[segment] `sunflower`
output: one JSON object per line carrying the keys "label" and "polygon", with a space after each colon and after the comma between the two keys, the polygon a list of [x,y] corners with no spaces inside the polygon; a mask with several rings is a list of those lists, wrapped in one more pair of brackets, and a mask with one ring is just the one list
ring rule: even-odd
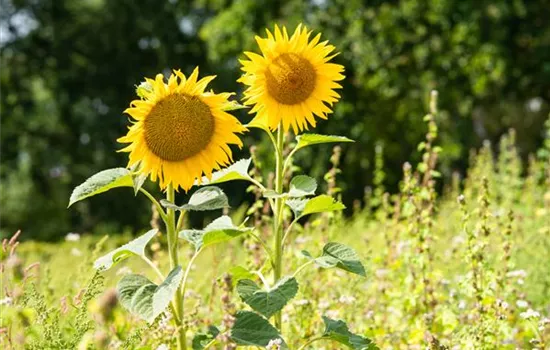
{"label": "sunflower", "polygon": [[232,162],[232,154],[229,144],[235,144],[242,148],[242,142],[236,134],[247,130],[237,119],[224,111],[232,106],[228,99],[231,93],[216,94],[204,91],[207,85],[216,76],[208,76],[198,80],[198,68],[187,78],[178,69],[172,73],[166,84],[162,74],[158,74],[155,79],[147,79],[138,90],[143,99],[131,101],[129,108],[124,111],[134,119],[127,135],[117,139],[122,143],[131,143],[121,151],[130,153],[128,167],[136,167],[138,173],[150,175],[152,181],[159,179],[160,186],[164,189],[171,183],[176,190],[180,187],[187,191],[203,174],[209,178],[213,171]]}
{"label": "sunflower", "polygon": [[341,96],[333,90],[342,87],[336,82],[344,79],[344,66],[328,62],[337,54],[331,54],[335,48],[326,41],[320,42],[321,33],[309,41],[311,33],[305,26],[299,25],[290,39],[284,26],[281,31],[277,25],[273,34],[267,29],[267,38],[255,37],[262,55],[250,52],[244,52],[250,60],[241,60],[243,75],[238,81],[248,86],[244,94],[245,105],[255,105],[249,113],[258,113],[250,125],[255,126],[267,126],[274,131],[282,120],[284,131],[288,131],[291,125],[295,133],[316,125],[315,116],[327,120],[327,114],[332,112],[331,107]]}

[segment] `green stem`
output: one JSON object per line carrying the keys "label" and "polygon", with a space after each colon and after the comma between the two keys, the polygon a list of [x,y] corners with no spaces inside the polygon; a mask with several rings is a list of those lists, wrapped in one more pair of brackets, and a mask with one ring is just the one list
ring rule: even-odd
{"label": "green stem", "polygon": [[183,277],[181,286],[181,290],[182,302],[183,302],[185,298],[186,286],[188,277],[193,264],[195,260],[202,251],[203,250],[199,249],[194,254],[189,262]]}
{"label": "green stem", "polygon": [[284,163],[283,170],[283,171],[285,174],[287,170],[291,163],[292,159],[292,158],[298,149],[296,146],[288,155]]}
{"label": "green stem", "polygon": [[[283,221],[282,212],[284,199],[280,197],[275,198],[274,222],[274,226],[273,228],[275,237],[274,244],[274,272],[273,276],[274,280],[272,284],[276,284],[280,280],[282,273],[282,255],[283,251],[282,247],[283,231]],[[283,180],[284,176],[283,165],[283,151],[285,136],[282,123],[280,123],[277,132],[277,136],[275,148],[276,148],[276,161],[275,184],[275,191],[279,194],[283,193]],[[274,315],[275,319],[275,325],[280,331],[282,326],[282,319],[281,312],[279,312]]]}
{"label": "green stem", "polygon": [[167,215],[165,212],[163,208],[157,200],[146,190],[142,188],[141,187],[139,191],[143,193],[156,207],[159,214],[165,223],[166,225],[168,221],[168,219]]}
{"label": "green stem", "polygon": [[282,244],[283,246],[285,242],[290,233],[292,228],[296,222],[297,222],[298,218],[295,218],[289,225],[286,230],[282,240]]}
{"label": "green stem", "polygon": [[256,241],[258,241],[263,248],[264,250],[267,254],[270,261],[273,267],[274,262],[273,255],[271,251],[264,240],[263,240],[256,234],[252,232],[248,234],[253,237]]}
{"label": "green stem", "polygon": [[[166,222],[167,236],[170,264],[170,269],[172,270],[179,265],[178,252],[178,239],[176,229],[176,219],[175,210],[167,207]],[[175,294],[173,303],[176,310],[176,317],[175,322],[178,330],[177,345],[177,350],[187,350],[186,339],[186,331],[183,326],[184,311],[183,308],[182,297],[179,289]],[[166,199],[171,203],[175,203],[175,191],[171,182],[166,189]]]}
{"label": "green stem", "polygon": [[309,340],[304,344],[297,349],[299,350],[304,350],[306,347],[307,346],[316,341],[324,339],[324,337],[317,337],[313,338]]}
{"label": "green stem", "polygon": [[147,257],[145,256],[141,256],[142,260],[143,260],[150,266],[160,279],[160,283],[162,283],[164,281],[165,277],[155,264]]}
{"label": "green stem", "polygon": [[314,260],[309,260],[309,261],[305,263],[298,268],[293,275],[293,277],[295,277],[305,268],[314,262]]}

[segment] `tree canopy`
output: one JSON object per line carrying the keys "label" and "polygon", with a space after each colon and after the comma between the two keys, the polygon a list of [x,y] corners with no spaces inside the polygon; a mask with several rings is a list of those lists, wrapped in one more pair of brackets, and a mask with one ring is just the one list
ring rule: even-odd
{"label": "tree canopy", "polygon": [[[216,74],[212,87],[215,91],[236,91],[239,98],[244,87],[236,82],[241,73],[238,60],[246,50],[255,51],[254,37],[277,23],[293,28],[300,22],[336,46],[340,54],[334,60],[346,67],[342,100],[328,120],[320,123],[315,132],[348,136],[358,142],[344,147],[342,183],[346,202],[362,196],[363,188],[371,183],[375,143],[384,144],[389,186],[396,185],[400,177],[402,163],[414,156],[416,146],[426,131],[422,119],[426,112],[429,90],[439,90],[442,173],[447,176],[455,169],[464,170],[468,151],[486,139],[496,141],[510,126],[517,130],[519,148],[524,154],[533,151],[542,139],[543,123],[548,114],[550,97],[550,4],[548,0],[520,1],[430,0],[426,1],[298,0],[191,0],[187,1],[127,0],[1,0],[1,147],[1,228],[3,236],[18,228],[24,229],[27,238],[54,239],[74,230],[120,230],[124,227],[148,222],[146,202],[141,208],[127,208],[124,199],[133,195],[131,191],[109,195],[79,206],[77,210],[66,211],[67,200],[73,187],[97,171],[126,164],[126,156],[115,152],[122,147],[115,140],[125,132],[127,117],[122,112],[135,95],[134,88],[145,77],[177,68],[189,73],[197,65],[203,74]],[[306,156],[299,158],[304,167],[319,169],[318,162],[329,160]],[[251,118],[243,110],[238,117],[245,123]]]}

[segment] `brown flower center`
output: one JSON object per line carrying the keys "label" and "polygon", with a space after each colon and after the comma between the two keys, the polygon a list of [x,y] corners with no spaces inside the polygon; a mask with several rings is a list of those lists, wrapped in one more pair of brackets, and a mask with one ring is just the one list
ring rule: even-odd
{"label": "brown flower center", "polygon": [[209,107],[197,97],[184,94],[172,94],[159,101],[151,110],[144,122],[145,138],[146,144],[153,153],[162,159],[168,161],[181,161],[197,154],[207,146],[214,132],[214,127],[215,121]]}
{"label": "brown flower center", "polygon": [[277,57],[269,66],[266,73],[267,90],[272,97],[281,104],[292,105],[300,103],[304,101],[310,96],[314,89],[317,75],[314,67],[308,60],[294,53],[284,53]]}

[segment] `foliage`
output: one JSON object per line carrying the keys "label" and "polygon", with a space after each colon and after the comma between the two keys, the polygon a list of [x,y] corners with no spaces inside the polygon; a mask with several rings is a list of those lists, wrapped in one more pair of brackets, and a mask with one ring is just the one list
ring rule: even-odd
{"label": "foliage", "polygon": [[[301,22],[322,32],[342,52],[335,60],[346,66],[343,97],[333,116],[315,132],[346,135],[358,142],[346,147],[342,159],[346,205],[362,197],[364,188],[373,184],[373,150],[377,142],[383,142],[386,165],[386,187],[394,190],[399,180],[401,163],[415,156],[415,147],[424,133],[419,119],[427,103],[422,97],[433,88],[446,92],[440,102],[441,112],[438,117],[440,126],[442,175],[450,179],[452,169],[465,170],[467,153],[487,138],[494,143],[512,126],[517,130],[518,150],[522,156],[534,151],[542,136],[542,125],[549,108],[549,53],[550,29],[546,24],[550,9],[546,1],[496,1],[487,2],[446,0],[421,2],[414,0],[364,2],[360,0],[312,1],[220,1],[141,1],[1,0],[2,65],[9,68],[0,71],[2,123],[1,133],[2,153],[0,176],[2,187],[0,197],[2,232],[4,236],[25,224],[25,238],[60,239],[69,231],[88,232],[119,231],[128,226],[136,230],[148,223],[145,204],[141,203],[129,210],[125,204],[132,195],[122,190],[76,205],[76,211],[65,211],[66,200],[72,188],[96,170],[120,166],[123,156],[112,152],[116,138],[124,131],[126,120],[122,115],[133,86],[159,69],[181,68],[185,72],[200,63],[202,72],[219,75],[213,87],[237,92],[237,56],[254,45],[253,34],[277,22],[293,26]],[[300,165],[316,178],[322,175],[326,160],[319,163],[313,147],[299,154]],[[241,111],[242,120],[250,120],[245,111]]]}

